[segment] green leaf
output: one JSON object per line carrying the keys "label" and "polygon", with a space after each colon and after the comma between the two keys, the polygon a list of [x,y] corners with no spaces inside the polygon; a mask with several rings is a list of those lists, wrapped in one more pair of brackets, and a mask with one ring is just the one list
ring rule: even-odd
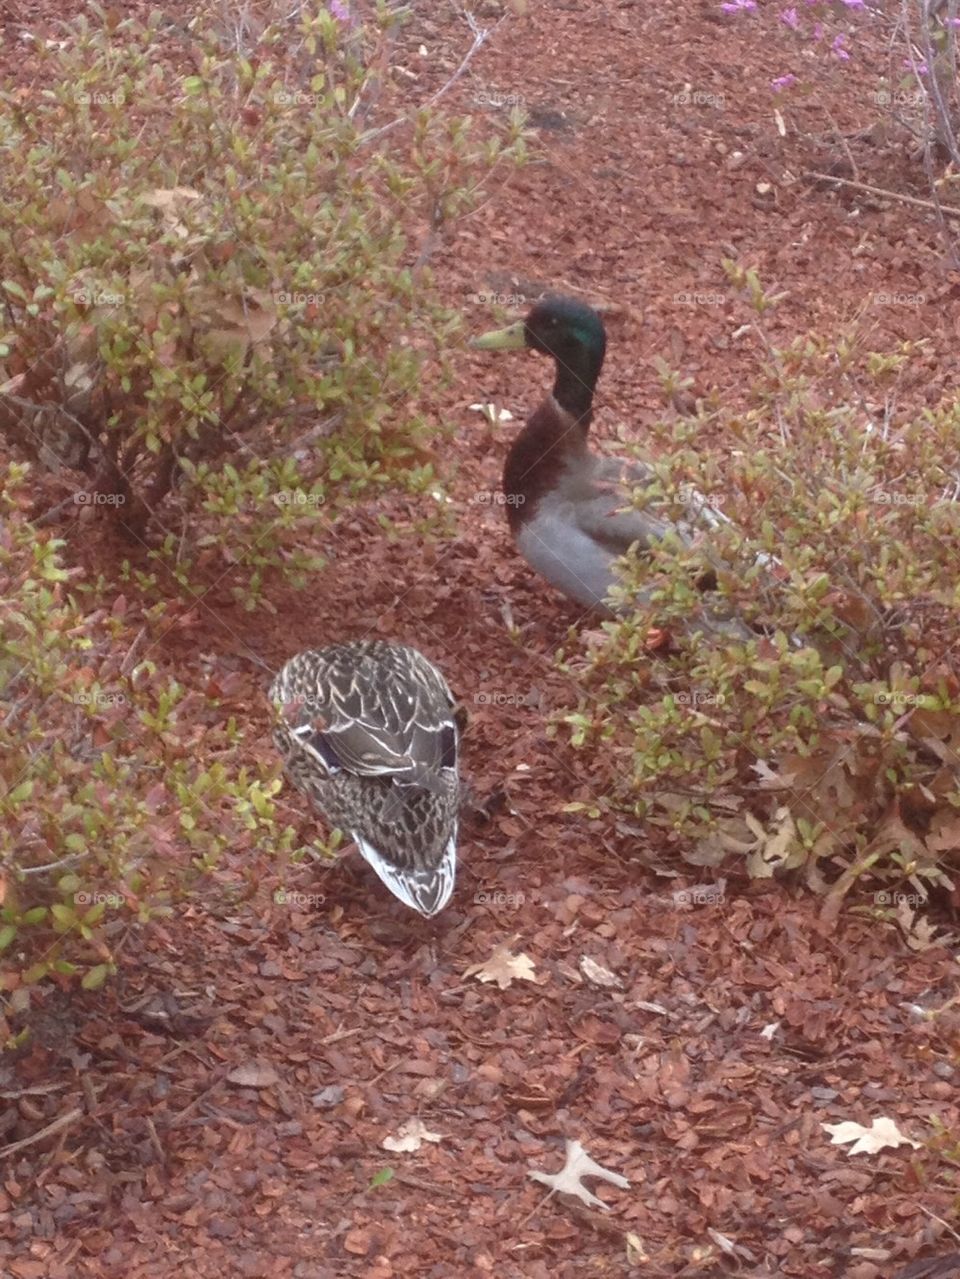
{"label": "green leaf", "polygon": [[16,925],[8,924],[0,927],[0,951],[6,949],[16,937],[18,930]]}
{"label": "green leaf", "polygon": [[70,929],[76,922],[76,913],[73,907],[60,903],[54,903],[51,907],[51,912],[56,922],[60,927],[58,931]]}
{"label": "green leaf", "polygon": [[107,978],[111,973],[112,965],[106,964],[101,964],[89,970],[84,976],[81,981],[82,988],[86,990],[95,990],[102,987]]}
{"label": "green leaf", "polygon": [[105,912],[108,904],[102,900],[92,905],[86,912],[83,917],[83,922],[84,926],[89,927],[95,924],[101,919]]}
{"label": "green leaf", "polygon": [[370,1185],[370,1190],[386,1184],[394,1178],[394,1170],[389,1167],[385,1167],[378,1172],[371,1178]]}

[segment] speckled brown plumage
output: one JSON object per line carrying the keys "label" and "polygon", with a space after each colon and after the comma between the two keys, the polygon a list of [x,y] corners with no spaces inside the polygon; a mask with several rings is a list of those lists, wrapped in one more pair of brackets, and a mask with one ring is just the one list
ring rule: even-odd
{"label": "speckled brown plumage", "polygon": [[278,711],[274,738],[292,782],[315,802],[331,823],[349,832],[376,873],[398,898],[425,915],[434,915],[446,905],[454,887],[459,789],[457,766],[458,732],[452,695],[441,673],[417,650],[376,640],[357,642],[299,654],[282,667],[269,693]]}

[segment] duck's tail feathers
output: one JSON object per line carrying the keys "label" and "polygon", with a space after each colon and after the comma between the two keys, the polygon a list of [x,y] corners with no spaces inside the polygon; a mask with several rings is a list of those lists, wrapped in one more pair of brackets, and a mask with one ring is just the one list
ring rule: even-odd
{"label": "duck's tail feathers", "polygon": [[454,827],[439,864],[426,868],[405,868],[389,860],[355,830],[350,832],[362,855],[391,893],[406,905],[427,917],[437,914],[446,906],[453,892],[456,868],[456,827]]}

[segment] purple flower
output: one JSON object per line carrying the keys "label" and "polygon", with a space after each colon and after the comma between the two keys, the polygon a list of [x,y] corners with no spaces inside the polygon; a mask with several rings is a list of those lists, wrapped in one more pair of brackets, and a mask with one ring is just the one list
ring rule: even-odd
{"label": "purple flower", "polygon": [[903,59],[903,66],[910,70],[914,70],[921,76],[929,74],[929,68],[925,59],[918,57],[915,62],[908,59]]}
{"label": "purple flower", "polygon": [[843,4],[850,8],[861,9],[865,8],[865,0],[842,0]]}
{"label": "purple flower", "polygon": [[771,87],[776,93],[792,86],[797,83],[797,76],[792,73],[788,73],[775,79],[771,83]]}
{"label": "purple flower", "polygon": [[339,21],[345,23],[351,21],[351,15],[348,6],[341,0],[329,0],[329,10],[332,16]]}
{"label": "purple flower", "polygon": [[832,51],[837,58],[842,61],[850,60],[850,53],[845,49],[846,38],[845,34],[841,33],[836,36],[831,45]]}
{"label": "purple flower", "polygon": [[726,0],[721,6],[723,11],[730,14],[744,11],[755,10],[757,7],[756,0]]}
{"label": "purple flower", "polygon": [[813,41],[818,41],[824,37],[824,27],[822,23],[817,22],[814,27],[812,37]]}
{"label": "purple flower", "polygon": [[796,8],[790,8],[781,12],[780,17],[783,22],[793,30],[800,30],[800,25],[798,15]]}

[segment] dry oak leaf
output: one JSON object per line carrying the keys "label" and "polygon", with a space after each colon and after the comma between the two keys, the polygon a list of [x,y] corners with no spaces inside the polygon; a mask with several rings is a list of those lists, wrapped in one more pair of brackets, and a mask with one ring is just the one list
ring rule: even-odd
{"label": "dry oak leaf", "polygon": [[609,1211],[609,1206],[590,1192],[582,1183],[582,1178],[589,1177],[602,1179],[622,1189],[629,1189],[629,1181],[595,1162],[578,1141],[566,1140],[566,1162],[559,1174],[548,1174],[537,1171],[527,1172],[530,1178],[550,1187],[551,1191],[574,1195],[587,1205]]}
{"label": "dry oak leaf", "polygon": [[383,1148],[395,1153],[405,1153],[418,1151],[424,1141],[439,1142],[443,1139],[443,1135],[434,1133],[427,1129],[419,1118],[414,1117],[401,1125],[396,1136],[387,1136],[381,1144]]}
{"label": "dry oak leaf", "polygon": [[235,1067],[227,1074],[227,1081],[242,1087],[263,1088],[271,1087],[279,1082],[280,1077],[274,1067],[268,1063],[255,1060],[250,1060]]}
{"label": "dry oak leaf", "polygon": [[509,947],[517,938],[517,934],[511,941],[501,944],[487,960],[482,963],[469,967],[464,974],[465,979],[475,975],[480,982],[496,982],[500,990],[506,990],[515,979],[536,982],[534,963],[526,953],[511,954]]}
{"label": "dry oak leaf", "polygon": [[847,1121],[837,1124],[822,1124],[823,1129],[831,1133],[831,1144],[841,1144],[854,1143],[847,1154],[854,1155],[860,1153],[876,1153],[888,1147],[896,1148],[905,1143],[916,1149],[922,1144],[903,1135],[893,1120],[886,1117],[881,1117],[873,1120],[871,1127],[867,1128],[852,1121]]}

